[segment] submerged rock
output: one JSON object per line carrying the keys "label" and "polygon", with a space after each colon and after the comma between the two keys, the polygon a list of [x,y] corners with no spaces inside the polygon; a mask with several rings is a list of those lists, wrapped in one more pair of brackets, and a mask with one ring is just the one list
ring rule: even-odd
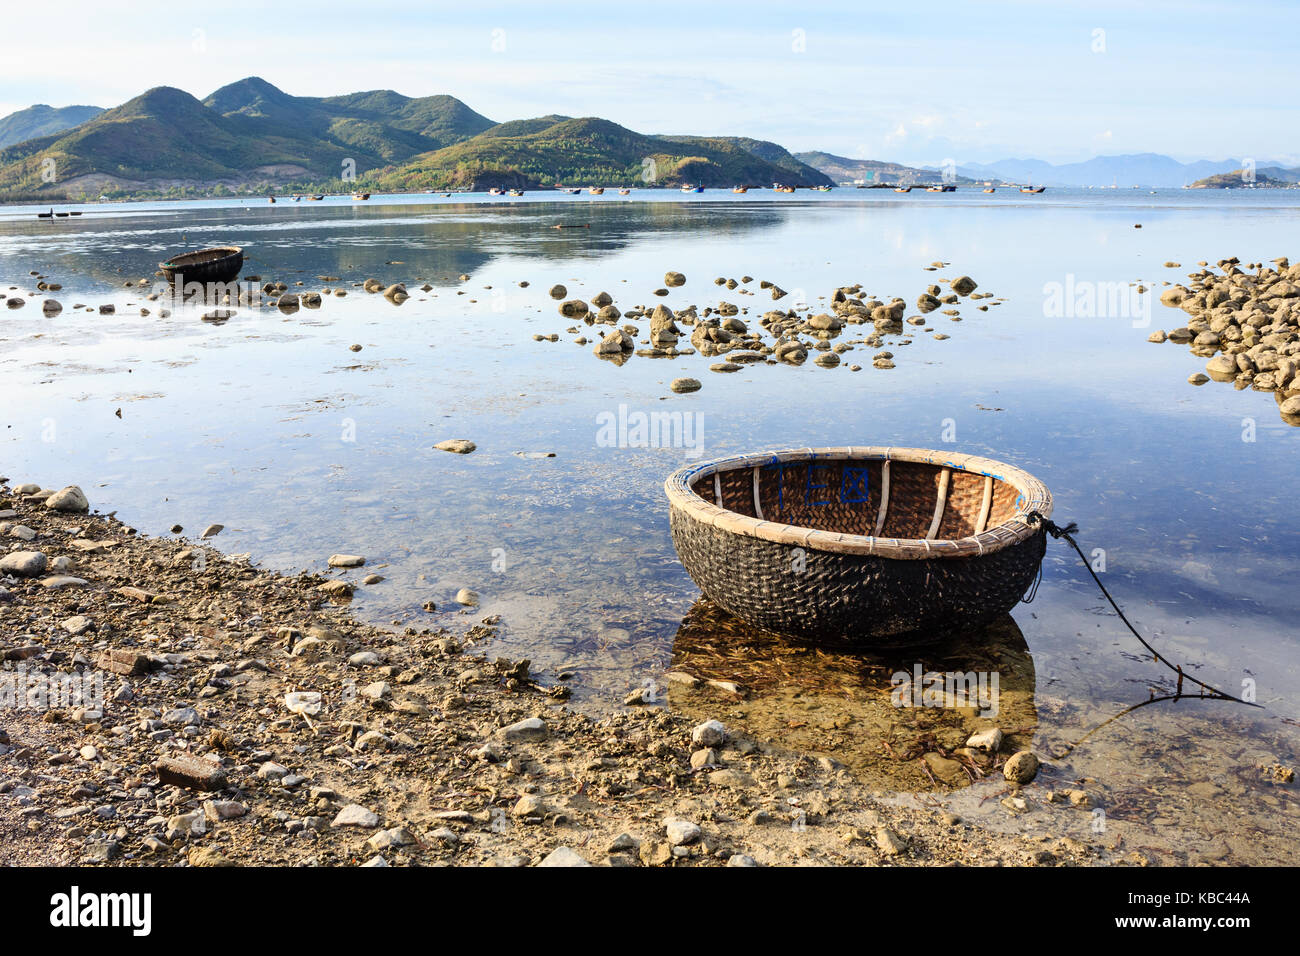
{"label": "submerged rock", "polygon": [[1003,770],[1004,777],[1009,781],[1021,785],[1028,784],[1037,776],[1040,766],[1040,761],[1031,751],[1023,750],[1011,756],[1004,765]]}

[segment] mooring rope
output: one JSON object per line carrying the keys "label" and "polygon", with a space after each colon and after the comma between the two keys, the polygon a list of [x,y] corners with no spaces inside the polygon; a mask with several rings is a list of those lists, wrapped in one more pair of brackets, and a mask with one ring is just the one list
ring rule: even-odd
{"label": "mooring rope", "polygon": [[[1152,654],[1154,661],[1161,663],[1176,673],[1178,678],[1175,697],[1191,696],[1182,694],[1185,680],[1201,688],[1199,696],[1223,699],[1258,707],[1259,705],[1223,691],[1184,672],[1181,666],[1170,661],[1157,651],[1136,629],[1113,598],[1092,567],[1080,546],[1072,536],[1078,532],[1077,524],[1072,522],[1062,528],[1035,510],[1027,516],[1030,522],[1037,521],[1055,539],[1064,539],[1076,551],[1084,566],[1119,617],[1138,641]],[[1035,593],[1037,589],[1037,581],[1034,586]]]}

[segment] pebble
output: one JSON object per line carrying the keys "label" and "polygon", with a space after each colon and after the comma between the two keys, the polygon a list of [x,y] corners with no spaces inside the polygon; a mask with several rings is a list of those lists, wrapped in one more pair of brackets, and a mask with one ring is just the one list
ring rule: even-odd
{"label": "pebble", "polygon": [[329,557],[328,562],[328,566],[334,568],[354,568],[363,566],[366,560],[363,556],[347,554],[334,554]]}
{"label": "pebble", "polygon": [[1030,751],[1024,750],[1016,753],[1005,762],[1003,769],[1004,778],[1011,782],[1023,785],[1029,783],[1037,776],[1041,761]]}
{"label": "pebble", "polygon": [[161,719],[164,724],[174,727],[179,726],[197,725],[201,722],[199,715],[193,707],[181,707],[170,710],[163,714]]}
{"label": "pebble", "polygon": [[245,816],[248,810],[246,805],[237,801],[225,800],[213,801],[204,801],[203,808],[204,814],[207,820],[214,823]]}
{"label": "pebble", "polygon": [[966,742],[966,746],[973,749],[984,750],[995,754],[1001,746],[1003,735],[999,728],[994,727],[983,730],[971,735]]}
{"label": "pebble", "polygon": [[664,824],[666,836],[671,846],[684,846],[695,842],[700,838],[702,831],[698,824],[679,818],[669,818]]}
{"label": "pebble", "polygon": [[698,391],[702,386],[699,380],[687,377],[674,379],[670,385],[670,389],[676,393],[688,393]]}
{"label": "pebble", "polygon": [[433,446],[437,449],[456,454],[469,454],[476,450],[476,446],[474,442],[464,439],[446,439]]}
{"label": "pebble", "polygon": [[201,532],[200,537],[205,539],[216,536],[224,529],[224,525],[220,524],[210,524]]}
{"label": "pebble", "polygon": [[379,825],[380,819],[374,812],[358,804],[349,804],[339,811],[330,825],[335,828],[344,827],[355,827],[367,829],[373,829]]}
{"label": "pebble", "polygon": [[876,845],[884,856],[894,857],[902,854],[906,849],[906,841],[893,830],[884,826],[878,826],[875,830],[874,837]]}
{"label": "pebble", "polygon": [[589,862],[570,847],[560,846],[549,853],[537,866],[542,867],[587,867],[592,866]]}
{"label": "pebble", "polygon": [[460,604],[469,607],[476,607],[479,603],[479,595],[473,590],[466,588],[460,588],[455,596],[455,601]]}
{"label": "pebble", "polygon": [[726,727],[719,720],[712,719],[700,724],[693,729],[691,738],[693,743],[702,747],[715,747],[720,746],[726,742],[728,735]]}
{"label": "pebble", "polygon": [[524,741],[541,739],[547,736],[548,730],[545,721],[538,717],[531,717],[502,728],[498,734],[506,741]]}
{"label": "pebble", "polygon": [[308,717],[318,716],[324,708],[323,695],[317,692],[290,692],[285,695],[284,702],[287,709],[292,713]]}

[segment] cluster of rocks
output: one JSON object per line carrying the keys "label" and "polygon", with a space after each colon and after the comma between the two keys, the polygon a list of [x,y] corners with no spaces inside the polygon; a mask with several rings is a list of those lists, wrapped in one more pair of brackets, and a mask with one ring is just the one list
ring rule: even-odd
{"label": "cluster of rocks", "polygon": [[1236,257],[1217,262],[1218,273],[1202,262],[1199,271],[1189,274],[1189,283],[1169,286],[1161,295],[1162,304],[1181,309],[1191,317],[1185,325],[1166,332],[1160,329],[1148,336],[1151,342],[1171,342],[1187,345],[1194,354],[1208,359],[1205,375],[1194,375],[1189,381],[1200,385],[1211,379],[1274,394],[1284,421],[1300,426],[1300,265],[1291,265],[1286,257],[1273,260],[1273,268],[1256,262],[1245,266]]}
{"label": "cluster of rocks", "polygon": [[[28,686],[80,686],[79,699],[0,709],[0,863],[108,865],[735,865],[806,863],[917,865],[1019,863],[1046,852],[1039,840],[972,827],[951,812],[886,804],[830,759],[786,753],[711,719],[692,721],[650,705],[599,715],[570,711],[564,674],[544,679],[525,660],[491,659],[474,648],[496,636],[491,617],[464,630],[366,626],[322,595],[317,575],[277,576],[199,544],[141,536],[114,518],[90,513],[83,494],[0,482],[0,520],[7,549],[0,579],[0,681],[21,673]],[[1102,851],[1051,845],[1055,862],[1094,862]],[[328,562],[339,569],[364,567],[363,555],[337,554]],[[456,598],[473,607],[478,597],[466,589]]]}
{"label": "cluster of rocks", "polygon": [[[947,290],[935,283],[922,292],[915,306],[921,314],[906,317],[906,301],[897,297],[887,302],[866,295],[861,284],[836,288],[829,297],[829,312],[817,312],[801,302],[786,310],[768,310],[756,319],[741,318],[751,311],[726,300],[702,309],[694,304],[675,310],[664,304],[634,307],[621,312],[607,292],[600,292],[589,302],[568,297],[567,287],[556,284],[549,292],[563,317],[584,322],[588,326],[611,326],[593,345],[595,355],[621,365],[634,355],[650,358],[672,358],[693,354],[722,360],[709,365],[712,372],[731,373],[751,364],[802,365],[814,354],[813,363],[827,369],[841,365],[843,355],[859,346],[875,349],[871,363],[877,370],[894,368],[894,354],[882,345],[907,346],[916,334],[927,332],[940,342],[950,337],[930,326],[924,315],[949,305],[942,313],[953,321],[962,321],[957,305],[965,298],[983,312],[1003,301],[981,302],[993,298],[992,293],[976,293],[977,283],[967,275],[947,281]],[[741,279],[718,277],[715,283],[743,294],[755,294],[746,287],[754,278],[746,275]],[[777,301],[789,293],[765,279],[758,284]],[[860,338],[842,337],[850,326],[872,325],[872,332]],[[687,281],[681,272],[668,272],[664,284],[675,289]],[[580,346],[590,342],[579,326],[566,329]],[[534,339],[556,341],[558,336],[533,335]],[[648,324],[648,334],[643,334],[640,322]],[[859,372],[862,366],[852,363],[848,368]],[[897,341],[886,343],[886,336],[898,336]],[[674,383],[673,391],[685,391]],[[655,294],[668,294],[666,287]],[[947,265],[940,262],[930,270]]]}

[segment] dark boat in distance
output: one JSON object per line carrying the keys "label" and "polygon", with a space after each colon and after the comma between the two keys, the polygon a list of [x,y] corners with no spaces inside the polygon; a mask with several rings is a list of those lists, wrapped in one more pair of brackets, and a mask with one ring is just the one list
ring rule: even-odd
{"label": "dark boat in distance", "polygon": [[352,199],[361,201],[368,200],[371,195],[369,192],[354,192],[351,196]]}
{"label": "dark boat in distance", "polygon": [[183,284],[189,282],[229,282],[237,278],[243,264],[243,252],[241,247],[211,247],[181,254],[159,264],[159,269],[173,286],[179,278]]}

